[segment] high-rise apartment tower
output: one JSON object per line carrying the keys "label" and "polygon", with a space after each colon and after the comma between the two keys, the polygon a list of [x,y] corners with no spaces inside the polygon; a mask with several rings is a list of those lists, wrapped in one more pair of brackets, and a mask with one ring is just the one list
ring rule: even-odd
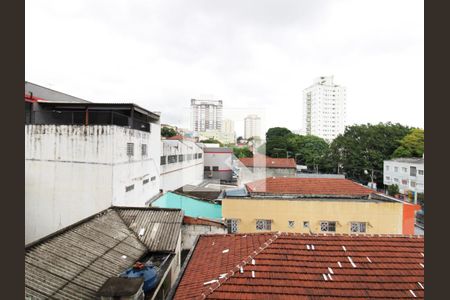
{"label": "high-rise apartment tower", "polygon": [[333,76],[323,76],[316,79],[313,85],[307,88],[303,92],[303,129],[307,135],[308,134],[318,136],[328,141],[331,141],[340,134],[344,133],[345,128],[346,108],[346,88],[333,83]]}
{"label": "high-rise apartment tower", "polygon": [[198,132],[204,132],[210,130],[221,130],[222,126],[222,120],[223,100],[203,100],[191,99],[191,130]]}
{"label": "high-rise apartment tower", "polygon": [[244,139],[248,139],[252,137],[261,137],[261,118],[255,114],[251,114],[246,117],[244,121],[245,126],[244,131]]}

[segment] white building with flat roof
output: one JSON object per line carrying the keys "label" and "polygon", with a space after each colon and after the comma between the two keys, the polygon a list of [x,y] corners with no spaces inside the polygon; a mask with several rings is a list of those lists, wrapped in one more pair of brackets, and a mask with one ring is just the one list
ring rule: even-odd
{"label": "white building with flat roof", "polygon": [[313,85],[307,88],[303,92],[303,122],[302,127],[307,135],[314,135],[322,138],[328,141],[331,141],[340,134],[343,134],[345,129],[346,111],[346,88],[335,84],[332,76],[323,76],[316,79]]}
{"label": "white building with flat roof", "polygon": [[398,158],[396,159],[388,160],[384,161],[384,176],[383,183],[386,185],[390,185],[394,184],[398,185],[400,193],[406,194],[409,191],[420,193],[424,193],[424,158]]}
{"label": "white building with flat roof", "polygon": [[203,132],[209,130],[214,130],[221,131],[222,127],[223,119],[222,115],[223,109],[223,100],[205,100],[191,99],[191,129],[196,132]]}
{"label": "white building with flat roof", "polygon": [[254,137],[258,137],[261,138],[261,119],[258,115],[254,114],[249,114],[244,120],[244,138],[247,139]]}

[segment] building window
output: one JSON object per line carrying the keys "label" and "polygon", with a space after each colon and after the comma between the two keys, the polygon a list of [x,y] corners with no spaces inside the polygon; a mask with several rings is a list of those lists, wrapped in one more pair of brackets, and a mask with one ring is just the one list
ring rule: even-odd
{"label": "building window", "polygon": [[305,228],[309,228],[309,221],[304,221],[303,224],[304,229]]}
{"label": "building window", "polygon": [[194,154],[194,159],[197,159],[197,153]]}
{"label": "building window", "polygon": [[127,186],[126,185],[125,191],[128,192],[134,189],[134,183],[133,185]]}
{"label": "building window", "polygon": [[156,180],[156,176],[152,176],[150,179],[151,181],[155,181]]}
{"label": "building window", "polygon": [[294,228],[295,226],[295,221],[291,220],[289,220],[288,223],[288,227],[290,228]]}
{"label": "building window", "polygon": [[217,166],[213,166],[212,169],[214,171],[219,171],[219,167]]}
{"label": "building window", "polygon": [[398,172],[398,167],[395,166],[394,168],[394,172]]}
{"label": "building window", "polygon": [[407,168],[406,167],[402,167],[402,171],[405,173],[407,173]]}
{"label": "building window", "polygon": [[166,163],[166,156],[161,156],[160,161],[160,165],[165,165]]}
{"label": "building window", "polygon": [[183,162],[184,158],[184,155],[178,155],[178,158],[179,162]]}
{"label": "building window", "polygon": [[142,156],[147,156],[147,144],[142,144],[141,147],[141,152]]}
{"label": "building window", "polygon": [[229,233],[236,233],[238,230],[237,220],[235,219],[227,219],[228,234]]}
{"label": "building window", "polygon": [[388,170],[389,172],[389,166],[387,165],[385,167],[387,172]]}
{"label": "building window", "polygon": [[204,171],[210,171],[211,170],[210,166],[204,166]]}
{"label": "building window", "polygon": [[256,220],[256,230],[271,230],[271,220],[267,220],[260,219]]}
{"label": "building window", "polygon": [[424,170],[418,170],[418,174],[420,175],[424,175]]}
{"label": "building window", "polygon": [[350,231],[353,233],[365,233],[366,231],[366,223],[364,222],[351,222],[350,227]]}
{"label": "building window", "polygon": [[322,221],[320,224],[320,230],[323,232],[335,232],[336,230],[336,222],[334,221]]}
{"label": "building window", "polygon": [[134,143],[127,143],[127,156],[133,156],[134,154]]}
{"label": "building window", "polygon": [[398,178],[394,178],[394,182],[397,182],[398,184],[399,180]]}
{"label": "building window", "polygon": [[177,161],[177,155],[169,155],[168,158],[168,162],[169,164],[176,163]]}
{"label": "building window", "polygon": [[410,183],[411,188],[412,187],[416,187],[416,182],[412,181]]}
{"label": "building window", "polygon": [[145,179],[143,180],[143,184],[147,184],[149,181],[148,177],[147,179]]}
{"label": "building window", "polygon": [[410,168],[410,176],[416,176],[417,168],[412,166]]}
{"label": "building window", "polygon": [[202,153],[198,153],[198,159],[201,159],[202,157]]}
{"label": "building window", "polygon": [[390,176],[386,176],[386,180],[389,181],[391,180]]}
{"label": "building window", "polygon": [[408,180],[402,180],[402,185],[408,185]]}

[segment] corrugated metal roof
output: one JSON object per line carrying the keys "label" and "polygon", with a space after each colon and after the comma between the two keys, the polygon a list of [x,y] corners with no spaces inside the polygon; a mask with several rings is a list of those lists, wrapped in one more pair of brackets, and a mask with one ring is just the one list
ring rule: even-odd
{"label": "corrugated metal roof", "polygon": [[92,299],[96,297],[96,292],[108,278],[116,276],[131,265],[147,252],[146,248],[122,220],[116,211],[110,209],[105,212],[85,222],[40,243],[26,249],[25,260],[25,296],[34,299],[46,299],[50,298],[65,299]]}
{"label": "corrugated metal roof", "polygon": [[143,227],[145,230],[143,235],[139,237],[142,243],[144,243],[150,251],[168,251],[172,252],[176,249],[178,238],[180,234],[183,217],[183,213],[181,209],[142,208],[136,208],[116,207],[115,209],[119,214],[125,223],[138,235]]}

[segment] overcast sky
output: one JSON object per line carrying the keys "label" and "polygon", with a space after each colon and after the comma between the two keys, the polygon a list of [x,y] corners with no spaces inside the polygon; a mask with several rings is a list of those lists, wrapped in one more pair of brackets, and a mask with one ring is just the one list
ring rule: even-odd
{"label": "overcast sky", "polygon": [[164,0],[160,1],[140,0],[80,0],[74,1],[26,0],[26,80],[92,101],[105,102],[133,102],[150,110],[162,112],[162,122],[187,127],[190,98],[213,97],[224,101],[225,117],[235,120],[238,135],[243,133],[243,116],[253,112],[261,114],[265,119],[264,129],[280,125],[296,131],[301,128],[302,102],[302,90],[311,85],[315,77],[333,74],[336,83],[347,87],[347,125],[364,123],[399,122],[406,125],[424,127],[424,1],[409,0],[369,1],[274,0],[270,1],[250,0]]}

